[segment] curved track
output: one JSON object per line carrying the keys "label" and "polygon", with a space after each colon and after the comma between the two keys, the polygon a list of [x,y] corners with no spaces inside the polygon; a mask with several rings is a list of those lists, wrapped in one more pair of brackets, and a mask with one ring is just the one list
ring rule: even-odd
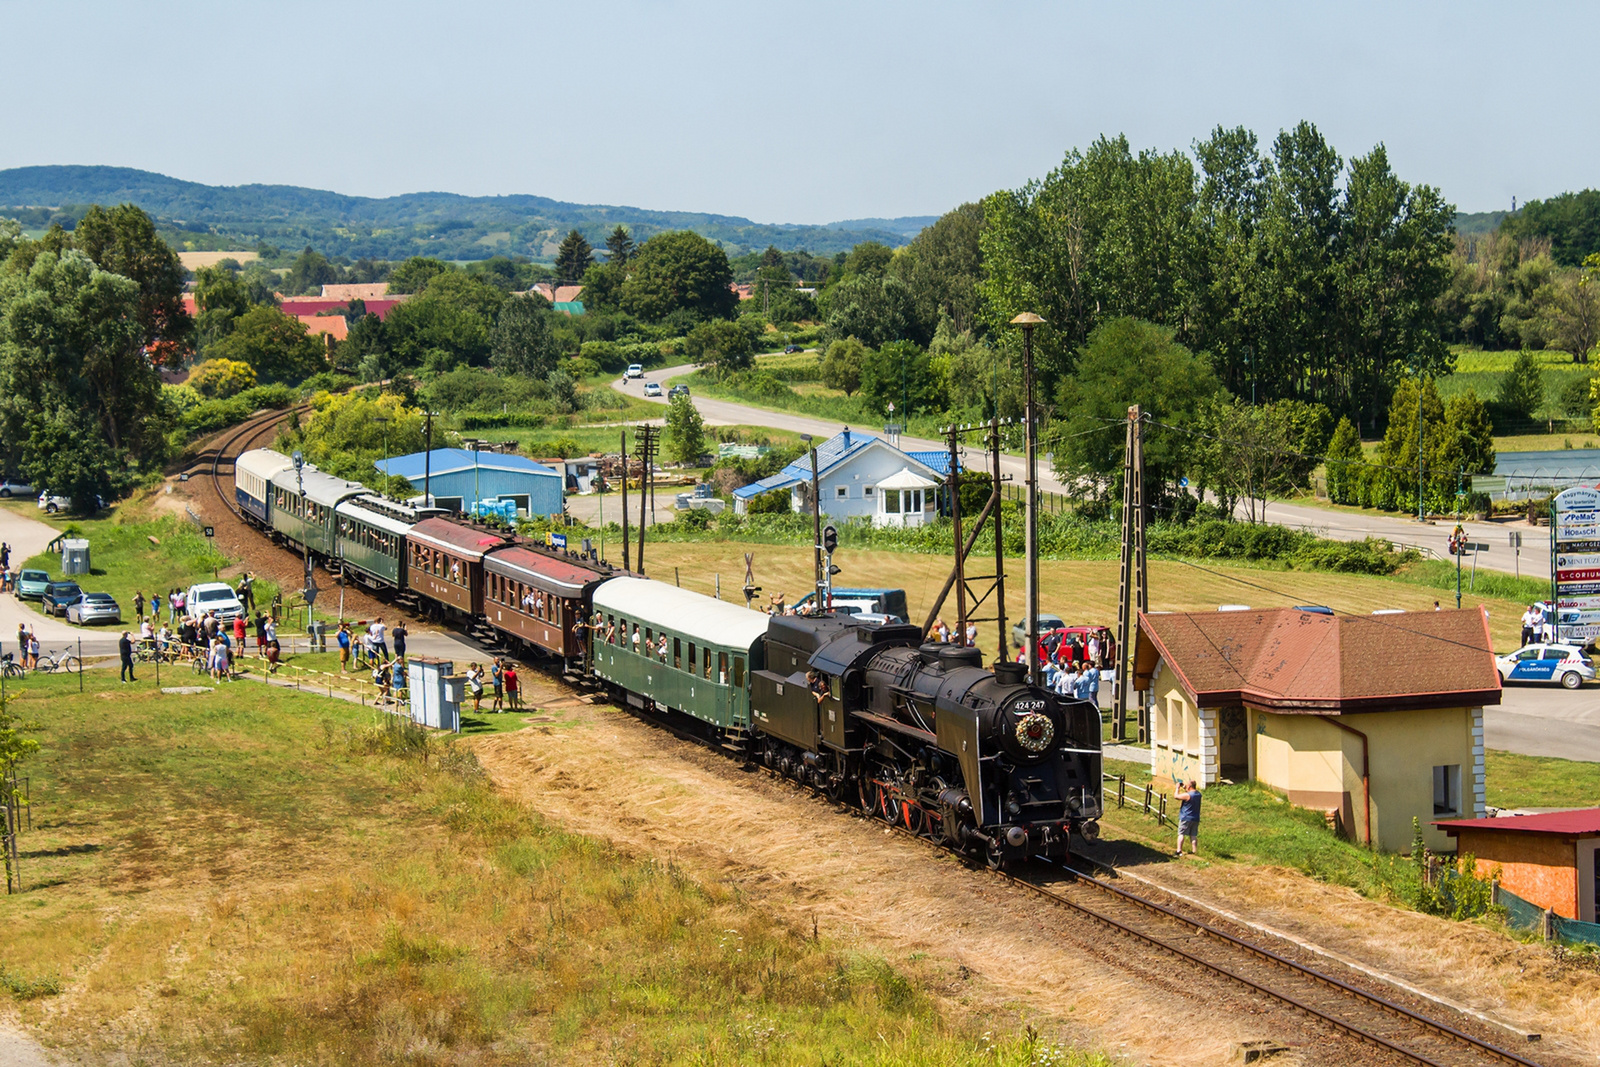
{"label": "curved track", "polygon": [[209,465],[209,476],[212,487],[221,503],[242,521],[245,516],[237,504],[234,493],[223,488],[222,467],[227,465],[231,469],[239,453],[246,450],[269,431],[276,429],[280,423],[309,409],[310,404],[303,404],[293,408],[255,416],[236,426],[230,434],[214,446]]}

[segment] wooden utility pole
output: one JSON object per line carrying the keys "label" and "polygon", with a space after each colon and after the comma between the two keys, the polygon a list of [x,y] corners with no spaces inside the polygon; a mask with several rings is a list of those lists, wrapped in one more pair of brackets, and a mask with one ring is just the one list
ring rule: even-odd
{"label": "wooden utility pole", "polygon": [[[1117,642],[1114,670],[1112,735],[1114,740],[1126,740],[1126,721],[1134,669],[1132,649],[1138,614],[1148,610],[1148,581],[1145,530],[1144,466],[1142,444],[1142,415],[1139,405],[1129,407],[1126,427]],[[1141,738],[1145,731],[1143,707],[1139,711],[1139,729]]]}
{"label": "wooden utility pole", "polygon": [[959,550],[963,545],[959,488],[958,427],[952,426],[947,432],[949,470],[947,477],[950,510],[953,526],[953,544],[957,549],[954,563],[957,610],[956,644],[966,645],[967,617],[965,553]]}
{"label": "wooden utility pole", "polygon": [[657,427],[650,425],[639,427],[639,438],[635,444],[641,463],[640,508],[637,562],[638,572],[642,577],[645,573],[644,555],[646,535],[646,511],[648,500],[652,495],[646,481],[653,481],[653,460],[655,455]]}
{"label": "wooden utility pole", "polygon": [[991,421],[988,441],[990,452],[992,486],[991,490],[995,569],[995,587],[997,618],[997,641],[995,663],[1008,661],[1009,637],[1006,628],[1004,557],[1004,543],[1001,499],[1003,482],[1000,461],[1000,424],[997,414]]}
{"label": "wooden utility pole", "polygon": [[623,568],[625,572],[633,570],[630,563],[630,547],[627,492],[628,464],[627,435],[625,426],[621,431],[621,530],[623,546]]}
{"label": "wooden utility pole", "polygon": [[1022,312],[1010,321],[1022,328],[1024,337],[1024,414],[1026,482],[1025,529],[1025,581],[1024,660],[1029,684],[1043,685],[1042,666],[1039,662],[1038,633],[1039,610],[1037,420],[1034,397],[1035,384],[1032,340],[1033,330],[1045,321],[1033,312]]}
{"label": "wooden utility pole", "polygon": [[828,609],[828,604],[824,570],[820,510],[818,455],[810,435],[802,435],[802,439],[807,446],[811,469],[810,493],[814,535],[813,541],[815,593],[812,614],[818,614]]}

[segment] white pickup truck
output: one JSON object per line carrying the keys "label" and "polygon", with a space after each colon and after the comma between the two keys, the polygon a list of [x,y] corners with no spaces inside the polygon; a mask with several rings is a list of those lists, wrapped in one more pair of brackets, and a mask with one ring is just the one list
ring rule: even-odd
{"label": "white pickup truck", "polygon": [[226,583],[213,582],[193,584],[186,592],[186,609],[191,615],[200,616],[214,610],[222,620],[230,622],[245,614],[243,606],[237,598],[235,591]]}

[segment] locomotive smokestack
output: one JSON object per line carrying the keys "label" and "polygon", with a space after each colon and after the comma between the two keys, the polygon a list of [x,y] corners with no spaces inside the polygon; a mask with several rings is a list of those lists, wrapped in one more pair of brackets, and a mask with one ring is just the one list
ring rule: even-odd
{"label": "locomotive smokestack", "polygon": [[1006,685],[1019,685],[1023,683],[1026,673],[1026,666],[1013,662],[1003,662],[994,664],[994,673],[997,681]]}

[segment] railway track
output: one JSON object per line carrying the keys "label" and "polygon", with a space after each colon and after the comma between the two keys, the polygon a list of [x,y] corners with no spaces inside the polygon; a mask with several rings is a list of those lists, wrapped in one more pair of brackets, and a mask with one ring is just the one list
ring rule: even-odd
{"label": "railway track", "polygon": [[[1035,894],[1112,932],[1118,938],[1135,943],[1147,955],[1152,951],[1176,957],[1192,974],[1195,967],[1242,989],[1248,997],[1269,999],[1309,1020],[1314,1027],[1350,1038],[1368,1047],[1377,1062],[1417,1064],[1426,1067],[1471,1067],[1482,1064],[1542,1067],[1539,1063],[1397,1000],[1398,993],[1384,994],[1350,982],[1286,955],[1281,948],[1231,933],[1217,924],[1184,913],[1067,864],[1038,864],[1033,872],[990,871],[981,862],[969,864],[1024,892]],[[624,707],[642,721],[727,756],[722,747],[662,715]],[[873,812],[864,815],[908,838],[948,855],[943,846]],[[769,770],[771,777],[793,785],[801,784]],[[838,804],[810,787],[804,787],[818,799]]]}
{"label": "railway track", "polygon": [[309,409],[310,404],[302,404],[292,408],[253,417],[235,427],[230,435],[215,446],[209,465],[209,478],[213,489],[221,503],[243,522],[244,516],[236,501],[234,493],[223,486],[222,471],[223,466],[232,467],[239,453],[246,450],[249,445],[284,421]]}

